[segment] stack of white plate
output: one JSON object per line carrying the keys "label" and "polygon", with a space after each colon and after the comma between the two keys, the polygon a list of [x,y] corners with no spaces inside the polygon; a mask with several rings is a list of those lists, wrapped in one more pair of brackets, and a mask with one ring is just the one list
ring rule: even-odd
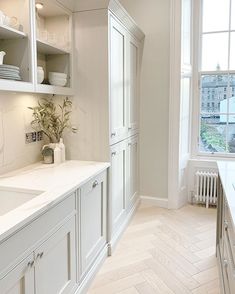
{"label": "stack of white plate", "polygon": [[20,74],[20,70],[19,67],[11,65],[7,65],[4,64],[0,65],[0,79],[18,80],[21,80]]}
{"label": "stack of white plate", "polygon": [[56,72],[49,72],[49,82],[51,85],[60,86],[64,87],[67,83],[67,74]]}

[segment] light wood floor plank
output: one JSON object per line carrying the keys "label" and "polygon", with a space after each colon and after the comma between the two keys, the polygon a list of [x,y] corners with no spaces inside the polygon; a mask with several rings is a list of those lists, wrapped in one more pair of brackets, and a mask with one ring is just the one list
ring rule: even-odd
{"label": "light wood floor plank", "polygon": [[140,206],[131,223],[122,237],[113,255],[106,260],[95,279],[88,293],[91,294],[220,294],[220,289],[218,276],[217,261],[215,255],[215,238],[216,216],[216,209],[193,206],[189,205],[178,210],[174,211],[156,207],[146,204]]}

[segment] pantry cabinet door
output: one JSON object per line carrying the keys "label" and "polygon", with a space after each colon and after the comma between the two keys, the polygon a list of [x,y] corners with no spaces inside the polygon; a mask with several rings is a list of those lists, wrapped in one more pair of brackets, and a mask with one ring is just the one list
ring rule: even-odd
{"label": "pantry cabinet door", "polygon": [[111,212],[110,210],[111,222],[111,227],[112,235],[120,228],[125,219],[126,215],[126,159],[127,161],[126,142],[121,142],[112,147],[111,152],[111,163],[110,186],[111,198],[110,202]]}
{"label": "pantry cabinet door", "polygon": [[129,45],[128,60],[129,84],[128,82],[129,87],[128,104],[128,133],[132,134],[138,130],[139,126],[139,75],[140,45],[138,41],[133,37],[129,35],[128,40],[129,40],[128,45]]}
{"label": "pantry cabinet door", "polygon": [[48,293],[53,294],[64,294],[71,293],[73,288],[76,283],[76,265],[75,242],[75,217],[73,217],[68,221],[39,248],[35,252],[35,284],[36,294],[44,294]]}
{"label": "pantry cabinet door", "polygon": [[127,186],[127,206],[128,210],[130,210],[136,202],[138,199],[138,185],[139,171],[138,164],[139,166],[138,153],[138,136],[137,136],[130,138],[127,145],[127,178],[126,182]]}
{"label": "pantry cabinet door", "polygon": [[34,255],[32,254],[20,263],[11,271],[5,276],[4,277],[0,279],[0,293],[3,294],[33,294],[34,292]]}
{"label": "pantry cabinet door", "polygon": [[127,65],[126,61],[127,55],[127,41],[126,36],[127,32],[125,30],[114,18],[110,16],[110,143],[113,144],[119,141],[125,137],[128,131],[127,122],[127,99],[128,91],[126,83],[127,75]]}
{"label": "pantry cabinet door", "polygon": [[80,229],[81,259],[81,277],[87,272],[94,262],[101,251],[105,246],[107,242],[106,226],[107,202],[107,176],[106,172],[97,176],[86,184],[80,189]]}

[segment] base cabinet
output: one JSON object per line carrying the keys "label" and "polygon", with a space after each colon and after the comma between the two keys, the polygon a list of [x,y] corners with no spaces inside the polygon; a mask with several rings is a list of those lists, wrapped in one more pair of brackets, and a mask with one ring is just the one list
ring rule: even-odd
{"label": "base cabinet", "polygon": [[60,229],[50,238],[44,243],[34,252],[35,258],[35,285],[36,293],[39,294],[52,293],[50,294],[57,293],[66,294],[71,292],[74,287],[76,283],[75,241],[75,218],[72,218]]}
{"label": "base cabinet", "polygon": [[217,209],[217,257],[219,262],[221,282],[221,289],[222,294],[231,294],[235,293],[235,233],[232,219],[230,214],[230,210],[227,203],[226,196],[223,190],[221,183],[219,181],[218,211]]}
{"label": "base cabinet", "polygon": [[107,242],[106,226],[107,202],[107,173],[105,172],[97,176],[82,187],[79,192],[79,196],[80,210],[79,208],[80,213],[78,214],[80,222],[80,242],[81,246],[80,250],[81,262],[81,278],[83,277],[92,265],[102,249],[106,246]]}
{"label": "base cabinet", "polygon": [[130,138],[114,145],[111,148],[111,158],[110,183],[110,193],[109,214],[110,218],[109,235],[110,247],[114,246],[115,243],[123,231],[130,218],[134,208],[137,204],[139,199],[138,184],[138,177],[139,179],[138,170],[138,135]]}
{"label": "base cabinet", "polygon": [[34,267],[33,269],[34,261],[34,257],[33,253],[21,262],[9,273],[2,279],[0,281],[0,293],[5,294],[5,293],[10,294],[30,294],[34,293]]}

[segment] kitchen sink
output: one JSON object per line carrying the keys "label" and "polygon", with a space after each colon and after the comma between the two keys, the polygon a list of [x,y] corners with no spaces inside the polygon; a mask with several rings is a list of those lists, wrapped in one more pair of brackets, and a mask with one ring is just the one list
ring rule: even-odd
{"label": "kitchen sink", "polygon": [[0,216],[2,216],[15,209],[25,203],[31,200],[39,195],[43,193],[43,191],[39,191],[24,189],[12,188],[4,187],[0,187]]}

